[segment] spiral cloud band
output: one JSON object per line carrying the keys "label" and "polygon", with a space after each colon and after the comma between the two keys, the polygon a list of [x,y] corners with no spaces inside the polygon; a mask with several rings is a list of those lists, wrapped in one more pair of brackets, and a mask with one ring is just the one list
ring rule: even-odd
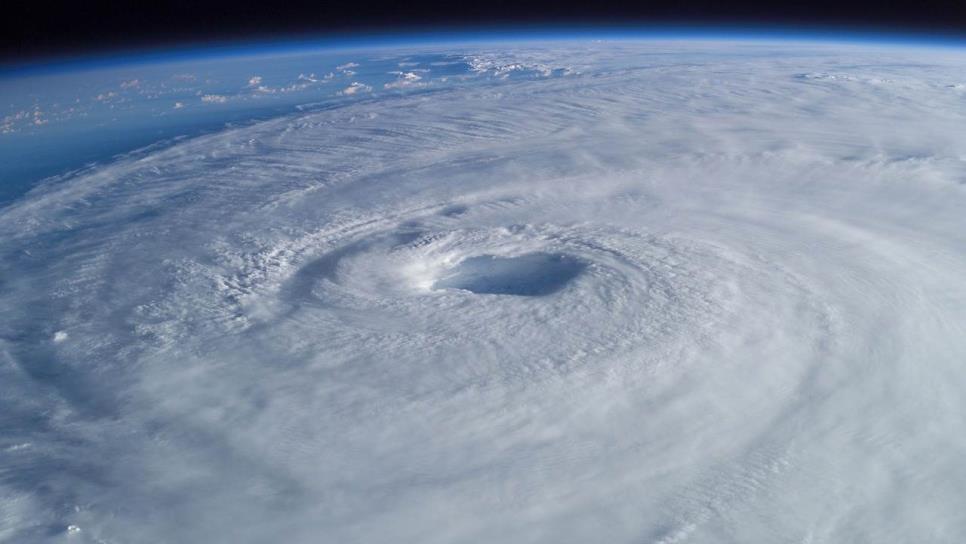
{"label": "spiral cloud band", "polygon": [[355,100],[341,107],[303,112],[147,150],[39,187],[0,212],[0,537],[14,541],[175,542],[956,542],[966,533],[966,54],[935,49],[800,45],[614,43],[484,48],[472,53],[480,67],[547,66],[546,74]]}

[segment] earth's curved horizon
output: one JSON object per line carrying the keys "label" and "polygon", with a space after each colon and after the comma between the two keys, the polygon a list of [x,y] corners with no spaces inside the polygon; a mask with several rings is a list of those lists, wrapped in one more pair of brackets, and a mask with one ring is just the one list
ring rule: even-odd
{"label": "earth's curved horizon", "polygon": [[488,40],[305,50],[286,45],[203,56],[198,51],[7,72],[0,79],[0,336],[0,541],[23,542],[648,542],[957,542],[966,535],[966,213],[966,49],[892,40],[740,39],[707,33],[701,38],[574,36],[570,39]]}

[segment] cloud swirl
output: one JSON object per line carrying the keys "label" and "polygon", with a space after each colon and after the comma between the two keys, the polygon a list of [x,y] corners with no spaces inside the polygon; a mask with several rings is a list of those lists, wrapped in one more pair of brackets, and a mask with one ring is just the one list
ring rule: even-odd
{"label": "cloud swirl", "polygon": [[960,87],[966,56],[940,50],[775,44],[658,45],[623,43],[586,48],[483,50],[478,57],[509,66],[575,66],[566,77],[505,78],[418,94],[385,96],[230,129],[141,153],[39,188],[0,212],[0,539],[108,542],[363,542],[950,542],[966,535],[966,421],[963,417],[966,376],[966,103]]}

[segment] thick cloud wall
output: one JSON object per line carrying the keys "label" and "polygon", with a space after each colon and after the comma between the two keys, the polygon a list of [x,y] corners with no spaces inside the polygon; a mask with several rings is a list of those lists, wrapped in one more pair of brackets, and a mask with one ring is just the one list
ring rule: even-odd
{"label": "thick cloud wall", "polygon": [[404,96],[365,98],[349,105],[235,128],[129,157],[37,189],[0,214],[0,540],[14,542],[656,542],[957,542],[966,537],[966,77],[966,56],[938,51],[716,44],[700,47],[606,44],[582,48],[483,51],[480,58],[502,65],[551,62],[574,69],[560,77],[509,78]]}

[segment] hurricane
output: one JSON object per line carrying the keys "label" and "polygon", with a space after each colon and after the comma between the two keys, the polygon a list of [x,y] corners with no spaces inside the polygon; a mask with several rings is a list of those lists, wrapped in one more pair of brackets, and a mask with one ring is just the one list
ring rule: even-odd
{"label": "hurricane", "polygon": [[0,210],[0,540],[14,542],[571,542],[656,543],[743,542],[956,542],[966,535],[966,55],[954,48],[849,43],[604,41],[466,45],[446,52],[483,77],[431,85],[434,72],[400,71],[409,93],[359,80],[343,86],[338,106],[307,107],[133,152],[42,183]]}

